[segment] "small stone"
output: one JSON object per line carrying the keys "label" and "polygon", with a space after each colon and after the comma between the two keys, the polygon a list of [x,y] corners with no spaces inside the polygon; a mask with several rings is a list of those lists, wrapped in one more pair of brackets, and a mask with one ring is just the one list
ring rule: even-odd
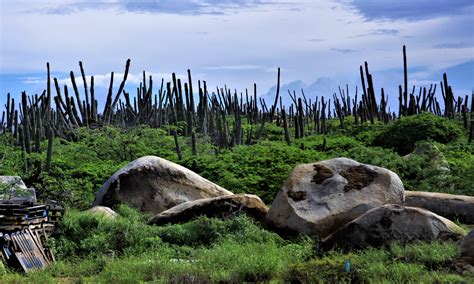
{"label": "small stone", "polygon": [[115,218],[119,216],[120,215],[113,210],[108,207],[102,206],[95,206],[91,208],[86,211],[94,214],[101,215],[102,215],[108,218],[114,219]]}

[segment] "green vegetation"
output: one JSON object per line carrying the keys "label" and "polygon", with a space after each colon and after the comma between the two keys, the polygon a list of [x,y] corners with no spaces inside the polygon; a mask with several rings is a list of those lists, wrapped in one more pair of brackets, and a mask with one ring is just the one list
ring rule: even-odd
{"label": "green vegetation", "polygon": [[406,155],[414,150],[417,141],[426,140],[431,140],[442,143],[448,143],[459,138],[463,132],[462,127],[455,122],[435,115],[430,113],[424,113],[419,115],[413,116],[403,117],[397,120],[388,127],[377,136],[374,142],[378,145],[389,148],[393,148],[397,152],[402,155]]}
{"label": "green vegetation", "polygon": [[[40,283],[61,282],[72,283],[76,282],[97,283],[133,283],[143,281],[184,282],[188,281],[237,282],[275,281],[280,282],[296,281],[308,283],[361,281],[366,282],[421,282],[426,283],[471,282],[474,278],[468,275],[463,276],[454,274],[453,262],[459,253],[455,243],[416,243],[405,246],[394,244],[388,249],[369,249],[358,252],[343,253],[338,251],[321,252],[316,242],[306,237],[302,237],[286,240],[273,233],[263,229],[247,217],[242,215],[232,219],[223,220],[200,218],[185,224],[159,227],[145,225],[146,216],[122,205],[118,210],[121,216],[113,220],[86,212],[80,212],[72,210],[67,213],[56,238],[50,240],[59,260],[44,271],[29,274],[25,276],[2,269],[0,273],[2,283]],[[344,272],[344,265],[347,258],[351,264],[350,272]]]}
{"label": "green vegetation", "polygon": [[[260,140],[253,144],[238,146],[231,149],[216,149],[209,142],[207,137],[197,137],[198,155],[194,157],[191,153],[191,138],[179,137],[184,159],[179,160],[175,150],[174,140],[165,130],[149,128],[145,126],[126,130],[110,127],[106,127],[94,130],[76,129],[74,143],[55,137],[51,169],[49,173],[43,171],[47,151],[41,153],[23,154],[20,147],[10,145],[8,135],[0,136],[0,175],[20,175],[28,185],[37,189],[38,198],[58,200],[73,208],[82,209],[88,208],[92,202],[98,189],[114,172],[136,158],[147,155],[155,155],[186,166],[206,178],[236,193],[243,192],[257,194],[269,205],[284,181],[295,165],[342,156],[354,159],[361,162],[388,168],[398,174],[408,190],[437,191],[450,193],[474,195],[474,145],[467,143],[466,133],[457,122],[428,114],[403,118],[387,125],[381,123],[352,126],[346,122],[346,129],[333,131],[328,136],[314,135],[291,141],[293,145],[289,146],[284,142],[283,128],[273,124],[267,124]],[[425,151],[412,155],[402,156],[391,148],[393,143],[410,144],[410,149],[415,148],[417,144],[429,143],[440,153],[434,155],[438,158],[433,160],[433,153]],[[423,125],[415,131],[410,130],[413,125]],[[42,143],[42,149],[47,149],[47,140]],[[30,167],[25,169],[25,159]],[[332,121],[336,129],[338,121]],[[379,144],[383,140],[391,144]]]}
{"label": "green vegetation", "polygon": [[[198,156],[191,156],[191,138],[179,137],[184,159],[179,161],[173,137],[166,130],[141,127],[126,130],[110,127],[92,130],[76,129],[74,143],[58,137],[54,139],[52,161],[49,173],[44,171],[47,141],[43,141],[41,153],[25,154],[20,147],[11,145],[8,134],[0,135],[0,175],[20,175],[28,186],[36,187],[39,200],[53,199],[62,202],[67,207],[67,212],[54,237],[48,241],[59,261],[44,271],[25,275],[17,274],[0,265],[0,283],[99,282],[128,283],[141,281],[172,282],[210,281],[215,282],[269,281],[284,282],[363,282],[392,283],[474,282],[473,276],[456,274],[454,267],[459,252],[455,243],[416,243],[405,246],[394,244],[389,248],[346,252],[320,250],[317,242],[305,237],[286,239],[266,230],[245,216],[224,220],[202,218],[183,224],[157,227],[146,225],[147,216],[123,205],[115,209],[121,216],[112,220],[80,211],[90,207],[97,191],[114,172],[136,158],[147,155],[156,155],[188,167],[208,179],[236,193],[244,192],[258,194],[269,206],[283,182],[295,165],[337,157],[345,157],[390,169],[399,174],[407,190],[438,191],[459,194],[474,195],[474,145],[467,143],[466,133],[457,122],[425,114],[404,118],[387,125],[380,123],[352,126],[348,117],[345,130],[337,129],[338,121],[331,121],[334,130],[326,136],[314,135],[292,140],[291,147],[284,141],[283,128],[268,122],[259,141],[254,134],[252,145],[239,146],[229,149],[216,149],[207,142],[209,138],[198,136]],[[344,263],[348,258],[351,264],[350,272],[344,272]]]}

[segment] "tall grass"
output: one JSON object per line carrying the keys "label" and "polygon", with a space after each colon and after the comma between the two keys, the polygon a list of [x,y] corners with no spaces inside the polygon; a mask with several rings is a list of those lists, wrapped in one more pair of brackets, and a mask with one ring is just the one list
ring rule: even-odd
{"label": "tall grass", "polygon": [[[368,283],[428,283],[473,282],[473,275],[457,275],[451,270],[459,252],[456,244],[436,242],[428,243],[420,242],[407,245],[393,244],[389,249],[369,249],[345,253],[333,250],[328,252],[320,250],[317,242],[307,237],[283,238],[262,228],[245,215],[223,220],[202,217],[184,224],[169,225],[160,227],[146,225],[147,216],[125,206],[120,206],[117,210],[122,216],[112,219],[86,212],[69,210],[60,226],[60,234],[51,239],[58,261],[44,271],[21,275],[0,266],[0,283],[136,283],[145,281],[158,282],[287,282],[320,283],[345,283],[357,281]],[[350,272],[344,271],[346,259],[351,262]]]}

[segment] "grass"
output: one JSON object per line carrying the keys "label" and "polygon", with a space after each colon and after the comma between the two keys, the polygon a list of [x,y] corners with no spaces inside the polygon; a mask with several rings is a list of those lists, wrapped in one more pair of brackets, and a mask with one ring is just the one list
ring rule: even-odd
{"label": "grass", "polygon": [[[474,275],[468,276],[460,276],[449,270],[445,265],[454,261],[458,254],[457,244],[435,242],[431,243],[419,242],[404,246],[394,243],[388,250],[371,248],[356,252],[346,253],[332,251],[320,258],[316,258],[304,263],[300,263],[293,265],[286,281],[292,281],[318,283],[346,283],[356,281],[360,281],[364,283],[450,283],[454,282],[463,283],[468,283],[473,280]],[[351,272],[345,272],[344,267],[345,260],[349,260],[351,264]]]}
{"label": "grass", "polygon": [[[459,253],[457,245],[451,242],[419,242],[406,245],[394,244],[388,249],[368,249],[346,253],[335,250],[325,252],[320,250],[317,242],[307,237],[296,237],[285,239],[263,228],[244,215],[224,220],[203,217],[184,224],[169,225],[160,227],[146,225],[147,216],[123,205],[117,211],[122,215],[115,219],[109,219],[86,212],[69,210],[60,226],[60,234],[52,239],[58,261],[44,271],[22,275],[0,267],[0,282],[5,283],[136,283],[144,281],[160,282],[278,282],[329,283],[345,283],[357,281],[368,283],[433,283],[472,282],[474,276],[454,274],[450,267]],[[350,272],[345,272],[344,267],[346,259],[351,263]]]}

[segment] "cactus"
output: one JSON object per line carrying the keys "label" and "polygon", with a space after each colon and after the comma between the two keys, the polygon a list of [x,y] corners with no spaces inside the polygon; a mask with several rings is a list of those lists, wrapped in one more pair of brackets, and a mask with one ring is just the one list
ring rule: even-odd
{"label": "cactus", "polygon": [[22,110],[23,118],[22,122],[23,126],[23,140],[24,146],[26,153],[31,153],[31,143],[30,138],[31,140],[30,129],[30,120],[28,107],[27,102],[27,97],[26,92],[22,92]]}
{"label": "cactus", "polygon": [[301,138],[304,138],[305,135],[304,130],[304,123],[303,119],[304,115],[303,111],[302,102],[301,98],[298,98],[298,119],[297,128],[299,128],[299,134]]}
{"label": "cactus", "polygon": [[273,105],[271,109],[270,116],[270,122],[273,122],[273,118],[275,113],[276,107],[278,101],[280,88],[280,68],[278,68],[277,80],[277,84],[275,100]]}
{"label": "cactus", "polygon": [[197,146],[196,135],[194,131],[192,131],[191,136],[192,151],[192,155],[195,156],[197,156]]}
{"label": "cactus", "polygon": [[407,60],[406,51],[406,47],[407,46],[403,45],[403,53],[404,71],[404,87],[403,91],[404,101],[403,114],[406,115],[407,111],[407,104],[408,88],[408,84],[407,65]]}
{"label": "cactus", "polygon": [[54,136],[54,132],[52,128],[49,128],[48,131],[48,144],[46,162],[45,170],[48,174],[50,172],[51,166],[52,156],[53,144]]}
{"label": "cactus", "polygon": [[183,160],[182,150],[181,149],[178,138],[177,132],[174,130],[173,129],[172,134],[174,138],[176,150],[178,157],[179,160]]}
{"label": "cactus", "polygon": [[124,88],[126,80],[127,80],[131,60],[129,58],[126,63],[124,76],[122,81],[117,92],[114,100],[110,107],[108,115],[106,119],[106,124],[110,123],[112,116],[112,115],[119,100],[122,92]]}
{"label": "cactus", "polygon": [[289,131],[288,126],[286,115],[285,109],[283,107],[282,112],[282,117],[284,129],[285,140],[289,147],[290,145],[291,147],[291,140]]}
{"label": "cactus", "polygon": [[[115,95],[113,91],[114,72],[111,73],[110,83],[103,112],[99,114],[94,85],[94,77],[91,76],[89,89],[82,62],[79,62],[84,89],[85,100],[82,100],[72,70],[70,74],[74,94],[69,95],[67,85],[61,90],[58,80],[54,77],[55,96],[51,92],[51,80],[49,63],[47,63],[47,86],[41,95],[29,96],[23,93],[18,111],[12,96],[8,93],[4,111],[0,116],[0,133],[11,132],[13,143],[23,148],[26,154],[32,151],[41,151],[41,143],[46,137],[48,128],[52,128],[57,136],[70,140],[75,136],[68,130],[83,126],[90,127],[99,127],[105,124],[112,124],[123,127],[131,127],[144,124],[154,127],[164,127],[186,121],[184,131],[173,135],[195,136],[199,133],[209,136],[212,144],[218,149],[244,144],[251,144],[254,131],[256,140],[261,138],[265,129],[265,123],[270,122],[283,127],[285,131],[284,138],[287,144],[292,144],[290,134],[294,127],[295,138],[304,137],[308,132],[326,134],[331,130],[331,118],[339,119],[340,127],[344,129],[346,116],[353,115],[355,125],[369,121],[374,124],[375,119],[387,123],[397,117],[388,107],[388,98],[381,87],[380,102],[376,99],[373,79],[366,61],[359,69],[362,86],[362,94],[359,100],[357,86],[354,98],[349,95],[349,86],[338,88],[339,93],[328,99],[316,97],[314,102],[301,89],[301,97],[297,98],[295,91],[288,91],[292,102],[289,106],[283,106],[280,94],[280,68],[278,72],[275,102],[267,107],[266,101],[257,97],[257,84],[253,85],[253,95],[246,89],[244,94],[225,86],[216,88],[216,93],[208,93],[206,81],[198,81],[199,100],[195,105],[191,74],[188,68],[187,81],[183,82],[173,73],[171,82],[162,81],[158,94],[153,94],[153,79],[143,71],[143,79],[136,91],[136,95],[131,95],[124,90],[131,61],[127,60],[122,81]],[[414,85],[412,93],[408,93],[406,46],[403,50],[404,68],[404,83],[399,85],[398,104],[398,116],[410,115],[426,111],[452,119],[456,113],[461,115],[464,126],[471,136],[472,126],[468,105],[469,97],[455,97],[445,73],[440,83],[445,108],[441,110],[440,103],[435,96],[437,84],[432,85],[428,88],[419,88],[416,94]],[[242,129],[243,119],[251,128]],[[51,102],[54,98],[54,105],[52,109]]]}

